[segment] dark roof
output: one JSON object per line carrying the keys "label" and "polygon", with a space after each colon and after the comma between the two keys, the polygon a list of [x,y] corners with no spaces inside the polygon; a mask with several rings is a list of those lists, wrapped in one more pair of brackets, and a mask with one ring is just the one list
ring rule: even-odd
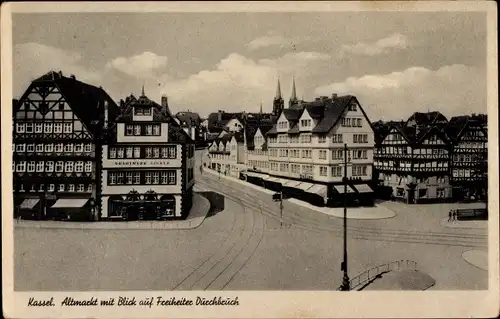
{"label": "dark roof", "polygon": [[287,133],[292,134],[296,134],[300,133],[299,127],[297,123],[295,122],[296,123],[291,123],[291,127],[288,131]]}
{"label": "dark roof", "polygon": [[332,129],[339,119],[343,113],[346,107],[348,106],[352,99],[355,99],[355,96],[347,95],[343,96],[321,100],[325,105],[324,115],[323,117],[313,130],[314,133],[326,133]]}
{"label": "dark roof", "polygon": [[210,113],[208,117],[208,130],[211,132],[221,132],[226,124],[234,117],[234,113],[228,113],[221,111],[218,112]]}
{"label": "dark roof", "polygon": [[433,111],[431,112],[423,113],[419,112],[415,112],[412,116],[410,116],[406,123],[407,127],[409,125],[416,125],[425,126],[437,123],[447,123],[448,121],[446,117],[444,115],[437,111]]}
{"label": "dark roof", "polygon": [[19,101],[15,110],[17,110],[27,97],[33,87],[42,86],[46,84],[53,84],[57,86],[60,92],[68,103],[74,113],[93,134],[97,135],[101,133],[104,122],[104,105],[108,104],[108,117],[111,121],[118,113],[118,107],[111,97],[101,88],[77,80],[74,76],[66,77],[60,72],[51,71],[34,80]]}
{"label": "dark roof", "polygon": [[247,145],[247,149],[253,149],[254,145],[254,137],[256,133],[259,128],[264,138],[266,135],[272,128],[274,124],[270,120],[262,119],[247,119],[244,126],[244,132],[246,140]]}
{"label": "dark roof", "polygon": [[303,111],[303,108],[286,108],[288,109],[283,109],[283,113],[286,119],[289,121],[295,122],[298,121]]}
{"label": "dark roof", "polygon": [[189,112],[179,112],[174,116],[179,120],[181,125],[189,125],[189,124],[198,126],[201,122],[201,119],[198,113],[191,112],[187,111]]}

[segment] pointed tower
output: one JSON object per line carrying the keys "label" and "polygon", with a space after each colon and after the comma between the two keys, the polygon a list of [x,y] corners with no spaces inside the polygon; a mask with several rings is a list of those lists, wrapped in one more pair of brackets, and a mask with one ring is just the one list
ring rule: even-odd
{"label": "pointed tower", "polygon": [[295,77],[294,76],[292,86],[292,90],[289,102],[289,107],[290,107],[298,103],[298,101],[296,91]]}
{"label": "pointed tower", "polygon": [[144,84],[143,83],[141,94],[141,96],[145,96]]}
{"label": "pointed tower", "polygon": [[262,102],[260,104],[260,109],[259,113],[262,114],[263,113],[263,109]]}
{"label": "pointed tower", "polygon": [[277,84],[276,95],[273,101],[273,109],[272,114],[276,116],[279,116],[284,108],[284,100],[283,100],[281,92],[280,79],[278,78]]}

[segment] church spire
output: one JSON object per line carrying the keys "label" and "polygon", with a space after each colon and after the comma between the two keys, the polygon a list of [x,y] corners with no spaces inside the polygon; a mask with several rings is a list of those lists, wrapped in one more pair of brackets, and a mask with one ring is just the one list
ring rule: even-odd
{"label": "church spire", "polygon": [[144,83],[143,84],[141,94],[141,96],[145,96]]}
{"label": "church spire", "polygon": [[262,101],[260,104],[260,114],[264,113],[263,112]]}
{"label": "church spire", "polygon": [[278,100],[282,98],[281,89],[280,83],[280,79],[278,77],[277,86],[277,87],[275,99]]}
{"label": "church spire", "polygon": [[293,101],[297,101],[296,93],[296,89],[295,78],[294,76],[293,79],[292,90],[290,100]]}

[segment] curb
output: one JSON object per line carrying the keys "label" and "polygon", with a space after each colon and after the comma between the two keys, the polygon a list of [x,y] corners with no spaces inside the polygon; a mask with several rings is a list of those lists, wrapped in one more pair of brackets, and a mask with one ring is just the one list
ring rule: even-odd
{"label": "curb", "polygon": [[[461,255],[462,259],[467,263],[478,269],[485,271],[488,271],[488,268],[485,269],[470,261],[466,258],[465,259],[464,254],[468,253],[469,252],[476,251],[485,252],[481,250],[470,250],[463,252]],[[487,256],[487,251],[486,254]]]}
{"label": "curb", "polygon": [[[209,168],[205,168],[203,172],[208,172],[216,176],[237,182],[264,193],[271,195],[275,193],[275,192],[253,184],[246,182],[234,177],[230,176],[223,175]],[[336,218],[342,218],[343,220],[343,215],[339,216],[326,212],[315,206],[294,198],[287,199],[289,202],[308,209]],[[351,217],[347,216],[347,219],[356,220],[379,220],[393,218],[397,216],[396,212],[387,208],[383,206],[379,206],[382,207],[392,214],[380,217],[373,218],[369,216],[365,217]],[[362,209],[361,207],[356,209]]]}
{"label": "curb", "polygon": [[44,221],[14,220],[14,227],[21,228],[35,228],[58,229],[72,229],[107,230],[186,230],[198,228],[204,221],[210,209],[210,203],[208,199],[199,194],[194,193],[192,197],[197,198],[192,209],[197,209],[196,213],[191,211],[186,220],[178,221],[120,221],[111,222],[109,221],[83,222],[49,221]]}
{"label": "curb", "polygon": [[[460,225],[456,224],[456,221],[454,221],[448,222],[448,218],[446,217],[443,218],[439,220],[439,222],[440,225],[445,228],[456,229],[488,229],[488,220],[484,221],[485,223],[484,228],[483,225],[477,225],[476,223],[476,226],[480,226],[480,227]],[[472,223],[475,221],[471,221]]]}

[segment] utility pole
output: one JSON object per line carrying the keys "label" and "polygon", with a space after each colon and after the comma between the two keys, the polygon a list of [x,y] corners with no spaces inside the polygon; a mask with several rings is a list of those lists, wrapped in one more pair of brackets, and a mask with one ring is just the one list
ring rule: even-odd
{"label": "utility pole", "polygon": [[343,277],[341,289],[343,291],[350,291],[350,281],[348,276],[347,255],[347,171],[348,155],[347,142],[344,145],[344,176],[343,180],[344,184],[344,221],[343,251],[343,260],[341,268],[343,272]]}
{"label": "utility pole", "polygon": [[283,192],[281,189],[280,196],[280,228],[282,228],[283,224]]}

